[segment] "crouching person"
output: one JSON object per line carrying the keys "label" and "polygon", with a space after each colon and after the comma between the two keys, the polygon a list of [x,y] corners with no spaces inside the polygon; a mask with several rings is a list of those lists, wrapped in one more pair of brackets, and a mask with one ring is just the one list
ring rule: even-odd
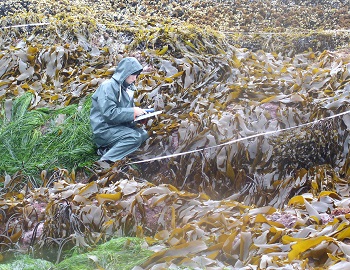
{"label": "crouching person", "polygon": [[134,119],[138,116],[146,113],[145,110],[135,106],[133,96],[136,89],[134,83],[138,75],[142,72],[143,68],[137,59],[133,57],[126,57],[120,61],[112,77],[101,84],[92,96],[92,106],[90,114],[90,122],[93,133],[93,138],[98,148],[97,152],[101,156],[100,161],[105,161],[109,163],[120,160],[137,150],[144,141],[149,137],[147,131],[136,126]]}

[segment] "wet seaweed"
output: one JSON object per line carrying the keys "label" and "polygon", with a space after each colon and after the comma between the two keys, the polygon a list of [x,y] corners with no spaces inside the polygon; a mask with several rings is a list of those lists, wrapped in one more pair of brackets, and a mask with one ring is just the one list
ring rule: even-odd
{"label": "wet seaweed", "polygon": [[[331,117],[349,110],[349,49],[335,50],[348,44],[348,32],[341,29],[345,24],[348,6],[339,1],[294,1],[295,5],[286,5],[286,1],[275,1],[274,12],[266,13],[272,2],[252,1],[236,1],[234,5],[228,5],[228,1],[185,1],[182,6],[164,1],[149,14],[153,1],[143,1],[143,6],[123,1],[118,6],[108,1],[109,12],[104,12],[102,4],[83,1],[78,5],[65,1],[48,5],[41,2],[32,8],[30,1],[22,1],[24,11],[20,13],[7,7],[8,13],[0,21],[2,26],[44,22],[48,24],[2,29],[0,58],[1,140],[0,180],[1,260],[9,258],[13,251],[21,248],[36,256],[56,262],[62,261],[71,248],[86,251],[114,237],[135,236],[141,238],[146,248],[157,250],[154,254],[147,253],[148,259],[136,262],[144,269],[175,266],[188,268],[299,267],[305,268],[328,267],[346,267],[349,211],[349,135],[350,119],[348,114]],[[145,159],[198,150],[192,153],[131,165],[127,159],[106,168],[92,166],[95,155],[88,123],[89,96],[105,78],[110,77],[117,62],[126,55],[136,56],[145,67],[137,82],[136,104],[163,110],[163,114],[144,124],[153,136],[135,154]],[[94,253],[86,260],[95,268],[105,262]],[[79,174],[78,168],[85,168],[91,175]],[[281,8],[285,8],[286,21],[281,19]],[[252,8],[257,11],[256,17],[248,13]],[[190,3],[194,5],[192,9],[183,8]],[[327,8],[320,12],[320,4]],[[204,16],[202,10],[211,11]]]}

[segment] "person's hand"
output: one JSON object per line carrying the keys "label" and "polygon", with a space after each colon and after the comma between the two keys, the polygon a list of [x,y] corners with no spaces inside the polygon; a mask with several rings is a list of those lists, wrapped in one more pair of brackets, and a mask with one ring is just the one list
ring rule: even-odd
{"label": "person's hand", "polygon": [[139,116],[146,113],[146,111],[145,110],[138,107],[134,107],[134,119]]}

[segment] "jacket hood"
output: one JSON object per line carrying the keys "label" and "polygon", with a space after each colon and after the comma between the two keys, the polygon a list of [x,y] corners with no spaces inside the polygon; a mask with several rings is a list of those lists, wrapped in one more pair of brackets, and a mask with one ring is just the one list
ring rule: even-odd
{"label": "jacket hood", "polygon": [[132,74],[136,72],[141,72],[143,69],[143,67],[136,58],[132,57],[126,57],[121,60],[116,68],[116,69],[112,77],[114,79],[121,85],[122,85],[126,78]]}

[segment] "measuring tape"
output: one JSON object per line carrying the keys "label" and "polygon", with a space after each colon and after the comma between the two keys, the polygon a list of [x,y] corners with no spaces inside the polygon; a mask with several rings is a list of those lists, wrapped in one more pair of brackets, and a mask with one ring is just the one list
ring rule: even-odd
{"label": "measuring tape", "polygon": [[321,119],[310,122],[296,126],[290,127],[289,128],[279,129],[274,131],[270,131],[249,136],[237,139],[236,139],[223,143],[217,145],[199,149],[189,151],[162,156],[145,160],[130,162],[126,164],[135,164],[149,162],[180,156],[212,149],[217,148],[222,146],[226,146],[234,143],[250,139],[258,137],[286,131],[310,125],[315,124],[322,121],[327,120],[341,116],[345,115],[350,113],[350,111],[346,111],[341,113],[337,114]]}
{"label": "measuring tape", "polygon": [[35,26],[48,25],[52,23],[34,23],[32,24],[27,24],[17,25],[2,27],[0,29],[3,29],[16,28],[31,26]]}

